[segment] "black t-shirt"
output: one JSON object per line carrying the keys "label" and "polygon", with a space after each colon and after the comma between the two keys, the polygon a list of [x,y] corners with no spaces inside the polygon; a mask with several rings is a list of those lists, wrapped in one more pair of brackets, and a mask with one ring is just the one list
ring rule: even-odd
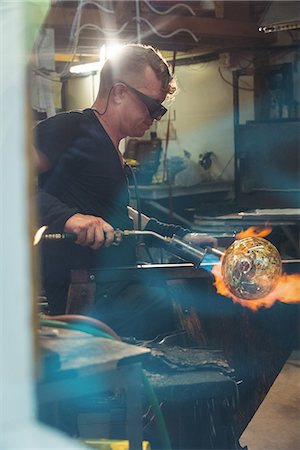
{"label": "black t-shirt", "polygon": [[[51,231],[63,231],[66,220],[77,212],[101,217],[115,228],[132,229],[133,225],[127,210],[129,198],[126,174],[118,152],[92,110],[88,109],[81,112],[63,113],[39,123],[35,130],[36,146],[52,163],[52,170],[39,177],[38,205],[41,225],[47,225]],[[101,282],[97,282],[95,296],[97,301],[87,313],[99,318],[115,328],[119,333],[126,336],[133,335],[143,338],[152,338],[163,331],[173,328],[172,305],[169,301],[169,296],[165,289],[161,289],[161,280],[155,280],[153,285],[144,287],[141,279],[133,282],[129,280],[110,283]],[[66,306],[71,270],[78,269],[106,268],[106,272],[111,268],[128,266],[136,263],[134,242],[127,239],[120,245],[95,250],[66,241],[43,241],[41,246],[43,285],[45,289],[51,314],[64,314]],[[83,298],[84,289],[79,295]]]}
{"label": "black t-shirt", "polygon": [[[129,195],[126,175],[118,152],[115,148],[110,138],[91,109],[87,109],[82,112],[61,113],[38,124],[35,130],[35,144],[39,151],[43,152],[52,163],[53,169],[39,177],[38,209],[41,225],[48,225],[50,231],[62,231],[66,220],[77,212],[101,217],[115,228],[126,229],[133,229],[133,224],[128,215],[127,207],[129,203]],[[127,266],[135,263],[135,254],[134,247],[130,241],[117,246],[95,250],[69,242],[47,243],[43,254],[44,268],[47,279],[51,278],[54,272],[56,281],[60,278],[59,271],[65,272],[70,269],[98,268],[105,267]]]}
{"label": "black t-shirt", "polygon": [[[100,216],[114,227],[125,229],[132,228],[132,223],[128,216],[127,207],[129,203],[127,180],[118,152],[92,110],[88,109],[81,112],[72,112],[59,114],[39,124],[36,128],[36,147],[45,154],[52,164],[54,169],[41,176],[39,180],[39,184],[43,191],[61,201],[65,206],[65,213],[75,211],[85,214]],[[58,211],[55,218],[47,222],[55,231],[62,231],[65,221],[61,225],[60,230],[56,224],[61,222],[59,215],[63,212]],[[42,220],[48,219],[49,209],[42,211]]]}

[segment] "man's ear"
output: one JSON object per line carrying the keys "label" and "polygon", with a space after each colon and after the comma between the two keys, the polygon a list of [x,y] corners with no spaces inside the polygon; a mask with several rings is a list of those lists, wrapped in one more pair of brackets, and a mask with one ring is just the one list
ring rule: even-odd
{"label": "man's ear", "polygon": [[114,84],[112,91],[112,96],[115,103],[119,104],[123,101],[126,91],[126,86],[120,83],[115,85]]}

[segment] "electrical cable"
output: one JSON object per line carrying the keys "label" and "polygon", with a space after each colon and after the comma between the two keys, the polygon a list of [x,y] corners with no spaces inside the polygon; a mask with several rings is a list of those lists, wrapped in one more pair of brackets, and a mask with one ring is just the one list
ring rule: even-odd
{"label": "electrical cable", "polygon": [[82,13],[83,5],[83,0],[79,0],[79,4],[73,19],[70,32],[69,39],[69,43],[73,41],[75,37],[78,30],[79,25],[80,25]]}
{"label": "electrical cable", "polygon": [[[233,84],[224,77],[222,71],[221,72],[221,68],[219,65],[218,70],[219,74],[221,78],[223,81],[231,86],[233,86]],[[254,89],[252,88],[248,88],[239,86],[240,91],[241,90],[250,91],[254,91]]]}
{"label": "electrical cable", "polygon": [[59,328],[78,331],[93,335],[93,336],[98,337],[107,338],[105,339],[116,340],[113,336],[109,334],[99,330],[92,326],[84,324],[79,324],[69,323],[58,320],[51,320],[41,319],[40,322],[41,326]]}
{"label": "electrical cable", "polygon": [[[168,198],[169,214],[172,219],[173,213],[173,199],[172,186],[169,175],[168,164],[167,156],[170,136],[171,119],[170,112],[169,110],[168,117],[167,128],[165,146],[165,151],[163,163],[163,181],[167,181],[168,185]],[[175,72],[176,62],[176,53],[177,55],[176,49],[173,53],[172,64],[172,75],[174,76]]]}
{"label": "electrical cable", "polygon": [[[63,77],[67,75],[69,71],[70,65],[74,62],[74,58],[77,52],[78,46],[79,34],[78,30],[80,25],[82,12],[82,0],[79,4],[75,15],[72,24],[67,48],[68,52],[72,54],[71,60],[65,64],[60,74],[62,78]],[[74,44],[70,46],[74,39],[75,39],[75,43]]]}
{"label": "electrical cable", "polygon": [[109,9],[102,5],[100,4],[102,3],[97,3],[96,1],[84,0],[83,0],[82,4],[82,8],[83,7],[87,5],[94,5],[99,9],[107,13],[114,14],[115,14],[115,11],[113,9]]}
{"label": "electrical cable", "polygon": [[144,1],[144,2],[148,7],[151,10],[155,13],[159,15],[164,15],[168,14],[177,8],[186,8],[194,17],[196,14],[193,10],[189,5],[183,3],[179,3],[172,6],[168,9],[164,11],[160,11],[155,8],[151,5],[149,1],[145,0]]}
{"label": "electrical cable", "polygon": [[248,70],[248,69],[253,67],[253,63],[251,62],[247,63],[249,64],[243,65],[242,66],[241,62],[238,62],[238,65],[239,69],[243,71]]}
{"label": "electrical cable", "polygon": [[[57,82],[61,83],[61,80],[58,74],[55,72],[51,72],[47,70],[38,68],[35,66],[31,66],[32,71],[37,75],[42,77],[53,82]],[[54,76],[51,75],[51,73],[53,73]]]}
{"label": "electrical cable", "polygon": [[[168,34],[162,34],[156,30],[156,28],[146,19],[142,17],[141,16],[139,20],[145,22],[153,32],[153,33],[162,38],[169,38],[181,32],[183,32],[187,33],[193,38],[195,42],[199,42],[199,40],[193,32],[185,28],[180,28]],[[134,17],[133,16],[133,20],[135,20],[138,18]]]}
{"label": "electrical cable", "polygon": [[89,23],[84,25],[80,26],[78,30],[78,34],[76,37],[76,43],[78,43],[79,35],[82,30],[86,29],[95,30],[100,32],[110,37],[119,35],[128,25],[133,20],[140,22],[145,22],[151,29],[155,34],[163,38],[169,38],[181,32],[185,32],[191,35],[195,42],[199,41],[195,34],[191,31],[185,28],[181,28],[174,31],[168,34],[162,34],[146,19],[142,17],[138,17],[134,16],[131,21],[125,22],[119,30],[115,31],[110,30],[106,30],[94,24]]}
{"label": "electrical cable", "polygon": [[[131,22],[129,21],[128,21],[124,23],[120,29],[115,31],[102,28],[97,25],[88,23],[81,26],[80,26],[78,31],[79,33],[79,35],[81,31],[85,29],[94,30],[101,32],[101,33],[110,37],[119,35],[128,25]],[[133,20],[136,18],[134,17],[132,20]]]}
{"label": "electrical cable", "polygon": [[[96,2],[88,1],[81,0],[79,4],[75,15],[72,23],[70,35],[69,39],[69,43],[76,41],[69,47],[68,52],[72,55],[71,59],[63,68],[59,74],[61,77],[65,77],[69,75],[69,68],[74,62],[74,58],[78,50],[79,35],[82,30],[86,28],[95,29],[104,34],[105,35],[114,35],[119,34],[126,28],[130,21],[126,22],[117,32],[107,31],[93,24],[86,24],[80,27],[82,12],[83,7],[89,4],[93,4],[104,11],[108,13],[114,13],[114,11],[106,8],[101,4]],[[179,32],[186,32],[190,34],[197,43],[200,40],[190,30],[186,29],[180,29],[173,32],[167,35],[164,35],[160,33],[152,26],[150,22],[143,18],[140,19],[142,20],[150,26],[154,33],[163,38],[168,38]],[[229,48],[227,49],[221,49],[214,52],[214,56],[219,52],[224,52],[236,49],[237,48]],[[180,4],[176,4],[174,8],[179,6],[184,7],[190,10],[191,14],[195,15],[188,5]],[[276,51],[280,48],[277,47],[273,48],[274,49],[267,47],[269,51]],[[290,51],[294,50],[295,46],[290,46],[292,47]],[[164,13],[167,14],[173,7]],[[208,55],[202,55],[206,59]],[[242,50],[247,50],[247,48],[242,48]],[[149,8],[151,6],[146,2]],[[133,18],[132,20],[137,20],[137,18]],[[157,10],[156,12],[158,15],[159,13]],[[45,76],[42,73],[41,76]]]}
{"label": "electrical cable", "polygon": [[141,33],[140,10],[140,0],[135,0],[136,18],[136,25],[137,43],[140,44],[141,44]]}
{"label": "electrical cable", "polygon": [[[241,70],[247,70],[250,66],[252,70],[254,70],[254,66],[257,60],[253,54],[252,58],[251,56],[246,57],[243,53],[244,52],[240,53],[238,51],[234,53],[237,53],[238,59],[238,65]],[[246,61],[247,64],[245,65],[242,64],[241,61],[242,60]]]}
{"label": "electrical cable", "polygon": [[155,34],[163,38],[169,38],[181,32],[185,32],[191,35],[194,41],[198,42],[199,40],[194,33],[189,30],[185,28],[181,28],[172,32],[168,34],[163,34],[159,33],[153,25],[146,19],[142,17],[134,17],[129,21],[125,22],[120,29],[116,31],[108,30],[102,28],[94,24],[88,23],[80,26],[82,11],[83,6],[88,3],[81,4],[78,5],[78,9],[74,18],[71,30],[69,41],[70,42],[74,41],[71,51],[72,55],[71,61],[66,64],[60,74],[61,76],[65,76],[68,72],[70,65],[74,62],[73,60],[77,52],[78,48],[79,37],[82,30],[87,29],[94,30],[98,31],[106,36],[111,37],[117,36],[128,26],[130,22],[134,20],[139,22],[143,21],[150,27]]}
{"label": "electrical cable", "polygon": [[[82,29],[86,28],[91,29],[95,29],[105,34],[105,31],[93,24],[87,24],[80,26],[82,14],[83,7],[89,4],[93,4],[104,11],[110,13],[114,13],[114,11],[107,9],[98,3],[92,2],[81,1],[79,4],[71,26],[71,30],[69,38],[69,44],[73,42],[69,50],[72,55],[71,60],[63,68],[60,74],[63,77],[68,74],[70,65],[74,62],[74,58],[77,52],[78,48],[79,37]],[[127,26],[127,23],[124,25]],[[123,30],[123,26],[121,30]]]}
{"label": "electrical cable", "polygon": [[[143,370],[142,372],[142,381],[147,395],[150,403],[152,407],[157,420],[158,429],[160,434],[163,447],[164,450],[172,450],[169,436],[164,418],[158,402],[158,400],[154,390]],[[96,337],[101,337],[113,340],[117,340],[115,337],[102,331],[101,331],[93,326],[84,327],[80,324],[68,323],[67,321],[57,320],[49,320],[44,319],[40,320],[40,325],[47,327],[53,327],[84,332],[92,335]]]}
{"label": "electrical cable", "polygon": [[91,108],[93,112],[94,110],[99,116],[103,116],[107,111],[109,103],[110,96],[113,88],[114,86],[113,84],[110,89],[108,94],[105,107],[103,112],[99,112],[97,109],[93,108]]}
{"label": "electrical cable", "polygon": [[234,157],[234,153],[229,159],[225,166],[223,168],[219,175],[218,174],[217,178],[221,178],[223,174],[233,159]]}
{"label": "electrical cable", "polygon": [[88,5],[93,5],[97,7],[99,9],[107,13],[113,14],[116,12],[113,10],[107,9],[106,7],[95,1],[84,0],[80,0],[78,7],[73,20],[70,33],[69,42],[72,41],[78,32],[79,25],[81,21],[82,13],[83,8]]}
{"label": "electrical cable", "polygon": [[73,60],[78,50],[79,37],[82,30],[86,29],[99,31],[100,33],[104,34],[104,36],[112,37],[116,36],[122,32],[127,26],[130,22],[128,21],[117,31],[110,31],[103,29],[97,25],[88,23],[78,27],[76,31],[76,33],[74,37],[75,41],[72,47],[71,53],[72,53],[71,61],[66,64],[60,74],[61,76],[65,76],[68,75],[69,69],[69,68],[74,61]]}
{"label": "electrical cable", "polygon": [[93,318],[88,316],[73,314],[64,314],[66,315],[45,316],[45,320],[51,320],[60,321],[68,323],[72,323],[76,324],[77,323],[81,323],[89,325],[106,333],[109,334],[117,340],[121,341],[121,339],[113,329],[103,322],[98,319]]}
{"label": "electrical cable", "polygon": [[142,220],[141,215],[141,206],[137,180],[134,172],[132,168],[129,164],[125,163],[124,166],[128,169],[133,180],[135,193],[136,201],[137,206],[136,207],[138,214],[138,226],[137,224],[138,230],[141,230],[141,224]]}
{"label": "electrical cable", "polygon": [[171,444],[167,429],[163,415],[159,405],[157,397],[152,386],[144,372],[142,372],[142,378],[143,384],[151,405],[152,405],[155,416],[156,416],[158,429],[161,436],[162,449],[166,450],[171,450]]}

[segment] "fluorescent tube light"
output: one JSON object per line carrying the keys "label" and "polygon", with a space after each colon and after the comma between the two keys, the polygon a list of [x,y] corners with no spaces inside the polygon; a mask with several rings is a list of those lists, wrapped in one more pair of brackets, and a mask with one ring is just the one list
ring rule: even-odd
{"label": "fluorescent tube light", "polygon": [[70,72],[76,74],[87,73],[91,72],[100,71],[103,65],[104,64],[99,62],[101,61],[97,61],[95,62],[77,65],[70,67]]}

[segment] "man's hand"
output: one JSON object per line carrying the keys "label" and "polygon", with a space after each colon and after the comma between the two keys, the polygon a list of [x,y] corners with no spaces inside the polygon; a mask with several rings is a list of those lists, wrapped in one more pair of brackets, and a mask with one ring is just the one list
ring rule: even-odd
{"label": "man's hand", "polygon": [[188,233],[183,237],[183,241],[192,245],[196,246],[205,247],[209,246],[210,247],[217,247],[218,243],[217,239],[213,237],[206,234],[198,233]]}
{"label": "man's hand", "polygon": [[77,213],[68,219],[65,224],[64,231],[70,233],[75,233],[77,237],[76,243],[82,246],[88,246],[93,249],[97,249],[103,246],[106,247],[110,246],[114,240],[114,229],[109,223],[105,222],[102,218],[89,215],[85,215]]}

